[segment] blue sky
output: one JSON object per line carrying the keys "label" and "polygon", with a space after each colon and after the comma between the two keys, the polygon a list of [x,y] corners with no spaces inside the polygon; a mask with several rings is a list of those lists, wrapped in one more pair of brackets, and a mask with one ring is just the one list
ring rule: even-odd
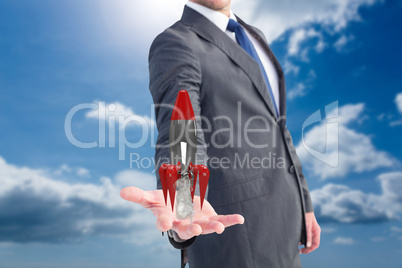
{"label": "blue sky", "polygon": [[[119,160],[118,137],[113,144],[109,142],[110,125],[106,123],[105,148],[78,149],[66,137],[64,125],[67,114],[75,105],[103,102],[116,108],[115,115],[135,116],[145,124],[130,123],[124,134],[129,142],[138,143],[152,120],[152,99],[148,89],[147,53],[154,36],[179,19],[185,0],[155,1],[148,3],[123,0],[115,1],[20,1],[2,0],[0,6],[0,267],[162,267],[178,267],[179,255],[156,230],[152,216],[139,207],[120,200],[119,189],[125,186],[134,185],[151,190],[155,185],[151,162],[154,152],[150,138],[140,148],[126,148],[125,160]],[[402,1],[359,0],[291,1],[254,1],[233,1],[233,11],[243,19],[264,31],[274,52],[285,70],[287,86],[288,125],[299,153],[310,188],[317,217],[323,230],[321,246],[317,251],[301,257],[305,267],[382,267],[385,261],[388,267],[401,267],[402,263],[402,157],[400,136],[402,129],[402,57],[399,51]],[[85,109],[74,114],[72,125],[73,136],[83,142],[99,141],[97,110]],[[326,131],[325,121],[307,126],[302,137],[303,122],[316,111],[324,112],[326,105],[338,101],[338,117],[334,119],[339,132]],[[320,152],[326,151],[329,160],[339,159],[338,165],[333,167],[316,159],[306,150],[306,146]],[[129,153],[141,156],[145,168],[130,167]]]}

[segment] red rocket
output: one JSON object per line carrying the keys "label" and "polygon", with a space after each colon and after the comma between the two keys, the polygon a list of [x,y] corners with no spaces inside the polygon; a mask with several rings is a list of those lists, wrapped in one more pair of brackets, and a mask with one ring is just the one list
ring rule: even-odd
{"label": "red rocket", "polygon": [[205,165],[195,165],[197,145],[196,124],[194,113],[189,96],[188,91],[180,90],[177,96],[171,119],[169,138],[170,156],[171,164],[163,164],[159,170],[159,174],[166,206],[168,193],[169,193],[172,209],[173,211],[176,191],[176,183],[178,179],[185,178],[190,188],[192,202],[194,199],[194,195],[198,176],[199,180],[200,202],[202,207],[206,191],[209,178],[209,171]]}

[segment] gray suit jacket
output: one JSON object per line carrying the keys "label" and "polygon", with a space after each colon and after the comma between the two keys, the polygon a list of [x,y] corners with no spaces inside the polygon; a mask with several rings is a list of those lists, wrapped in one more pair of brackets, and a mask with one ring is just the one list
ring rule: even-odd
{"label": "gray suit jacket", "polygon": [[[238,45],[206,18],[190,8],[185,6],[182,19],[157,36],[150,49],[149,57],[150,89],[155,104],[174,104],[178,91],[184,89],[188,91],[192,102],[195,114],[203,120],[197,120],[198,134],[198,150],[197,161],[202,163],[208,158],[207,164],[211,174],[209,183],[208,200],[219,215],[237,213],[245,216],[245,224],[228,228],[221,234],[203,235],[184,243],[187,248],[190,267],[194,268],[215,267],[301,267],[298,246],[299,241],[306,243],[304,214],[313,210],[308,188],[291,136],[286,127],[286,99],[284,74],[261,31],[238,20],[263,46],[276,67],[279,76],[280,102],[280,118],[276,118],[273,105],[258,64]],[[169,148],[161,146],[168,145],[170,118],[173,109],[166,107],[156,107],[156,120],[159,133],[157,141],[156,160],[169,158]],[[158,177],[158,189],[162,188]],[[172,244],[179,247],[171,238]],[[161,163],[156,166],[157,171]]]}

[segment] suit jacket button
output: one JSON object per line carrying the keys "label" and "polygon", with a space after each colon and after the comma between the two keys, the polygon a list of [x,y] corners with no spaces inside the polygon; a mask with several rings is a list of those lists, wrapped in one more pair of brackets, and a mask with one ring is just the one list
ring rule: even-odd
{"label": "suit jacket button", "polygon": [[295,174],[295,169],[294,165],[291,165],[289,168],[289,172],[293,174],[294,172]]}

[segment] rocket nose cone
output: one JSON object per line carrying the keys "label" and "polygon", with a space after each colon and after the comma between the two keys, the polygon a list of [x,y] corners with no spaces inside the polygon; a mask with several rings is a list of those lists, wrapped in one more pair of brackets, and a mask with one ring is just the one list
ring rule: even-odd
{"label": "rocket nose cone", "polygon": [[192,106],[188,92],[185,90],[180,90],[177,96],[174,108],[172,114],[171,121],[176,120],[195,120],[194,112]]}

